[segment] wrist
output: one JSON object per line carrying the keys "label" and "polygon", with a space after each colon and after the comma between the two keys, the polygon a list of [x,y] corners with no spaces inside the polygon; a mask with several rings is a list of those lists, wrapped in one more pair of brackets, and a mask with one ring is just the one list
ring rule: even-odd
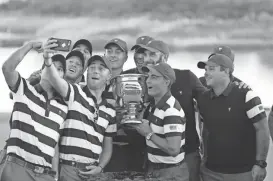
{"label": "wrist", "polygon": [[100,172],[101,173],[102,173],[104,169],[104,167],[100,165],[97,166],[101,169]]}
{"label": "wrist", "polygon": [[262,168],[266,168],[267,166],[267,162],[264,160],[256,160],[255,165],[256,165]]}
{"label": "wrist", "polygon": [[52,63],[53,62],[47,62],[47,64],[45,60],[44,65],[47,67],[51,67]]}
{"label": "wrist", "polygon": [[151,138],[154,133],[153,132],[151,132],[149,133],[144,137],[148,140],[151,140]]}

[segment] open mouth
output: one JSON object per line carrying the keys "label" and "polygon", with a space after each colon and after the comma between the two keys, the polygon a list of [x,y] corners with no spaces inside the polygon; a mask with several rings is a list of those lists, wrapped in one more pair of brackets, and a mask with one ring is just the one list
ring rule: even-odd
{"label": "open mouth", "polygon": [[69,71],[73,73],[76,73],[76,70],[72,68],[70,68]]}
{"label": "open mouth", "polygon": [[148,89],[152,89],[151,85],[150,87],[149,85]]}

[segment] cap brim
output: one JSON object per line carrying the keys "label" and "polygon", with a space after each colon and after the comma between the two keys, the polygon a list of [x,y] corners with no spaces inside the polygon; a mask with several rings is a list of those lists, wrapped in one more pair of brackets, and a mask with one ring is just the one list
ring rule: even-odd
{"label": "cap brim", "polygon": [[91,57],[88,62],[88,66],[90,66],[91,63],[96,60],[100,60],[102,62],[107,66],[104,60],[101,56],[97,55],[95,55]]}
{"label": "cap brim", "polygon": [[143,49],[149,50],[149,51],[153,52],[157,52],[160,51],[154,48],[149,47],[145,45],[139,45],[140,47],[139,46],[138,50]]}
{"label": "cap brim", "polygon": [[201,69],[205,69],[205,66],[208,64],[205,62],[200,61],[199,63],[198,61],[197,67]]}
{"label": "cap brim", "polygon": [[127,51],[123,49],[120,45],[115,42],[111,42],[107,43],[104,47],[104,49],[107,49],[108,46],[112,44],[116,45],[117,46],[122,50],[125,52]]}
{"label": "cap brim", "polygon": [[205,67],[206,65],[211,66],[217,66],[218,64],[212,61],[205,61],[207,62],[200,61],[199,63],[198,61],[197,67],[201,69],[205,69]]}
{"label": "cap brim", "polygon": [[105,66],[106,67],[110,70],[110,73],[112,71],[111,66],[105,61],[107,60],[102,59],[104,58],[98,55],[95,55],[91,57],[88,61],[88,66],[90,66],[93,61],[98,60],[102,62],[103,62],[103,63]]}
{"label": "cap brim", "polygon": [[137,44],[135,45],[130,49],[133,50],[138,49],[140,46],[141,45]]}
{"label": "cap brim", "polygon": [[79,51],[73,50],[75,51],[71,51],[65,58],[65,60],[66,60],[71,57],[75,56],[78,57],[83,61],[84,61],[84,57],[82,53]]}
{"label": "cap brim", "polygon": [[144,73],[148,73],[150,70],[151,69],[147,66],[143,66],[141,69]]}

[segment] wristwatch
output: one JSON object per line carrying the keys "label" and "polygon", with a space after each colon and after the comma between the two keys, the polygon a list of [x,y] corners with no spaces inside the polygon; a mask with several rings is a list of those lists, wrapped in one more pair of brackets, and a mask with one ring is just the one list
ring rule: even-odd
{"label": "wristwatch", "polygon": [[256,160],[255,165],[257,165],[261,167],[262,168],[266,168],[267,166],[267,162],[263,160]]}
{"label": "wristwatch", "polygon": [[155,133],[151,132],[146,136],[147,141],[148,140],[150,140],[152,135]]}

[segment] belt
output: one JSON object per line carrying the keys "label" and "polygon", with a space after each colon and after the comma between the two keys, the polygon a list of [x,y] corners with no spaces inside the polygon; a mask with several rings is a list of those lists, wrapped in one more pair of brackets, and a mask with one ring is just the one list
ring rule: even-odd
{"label": "belt", "polygon": [[73,161],[71,161],[60,159],[60,163],[66,165],[72,166],[79,169],[86,169],[86,166],[95,165],[97,165],[96,161],[94,164],[90,163],[84,163]]}
{"label": "belt", "polygon": [[6,161],[12,162],[17,164],[23,167],[27,167],[26,168],[31,170],[35,172],[35,173],[46,174],[54,176],[56,175],[56,172],[51,170],[51,169],[46,167],[40,166],[35,165],[25,161],[21,159],[14,156],[8,155],[7,156]]}
{"label": "belt", "polygon": [[154,169],[164,169],[174,167],[181,165],[184,161],[182,161],[178,163],[174,164],[160,163],[154,163],[149,161],[148,165]]}

